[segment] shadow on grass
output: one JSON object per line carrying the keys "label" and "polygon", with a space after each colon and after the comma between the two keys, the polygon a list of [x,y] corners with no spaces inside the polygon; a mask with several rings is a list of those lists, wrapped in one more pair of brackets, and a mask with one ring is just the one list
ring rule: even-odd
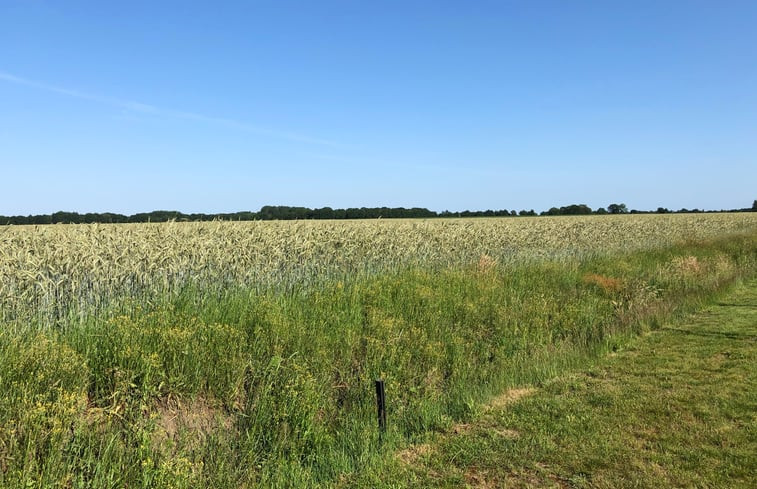
{"label": "shadow on grass", "polygon": [[744,334],[740,333],[705,331],[697,331],[679,328],[669,327],[664,327],[660,330],[683,334],[704,337],[712,337],[743,341],[757,341],[757,335]]}
{"label": "shadow on grass", "polygon": [[716,303],[717,306],[726,307],[752,308],[757,309],[757,303],[729,303],[720,302]]}

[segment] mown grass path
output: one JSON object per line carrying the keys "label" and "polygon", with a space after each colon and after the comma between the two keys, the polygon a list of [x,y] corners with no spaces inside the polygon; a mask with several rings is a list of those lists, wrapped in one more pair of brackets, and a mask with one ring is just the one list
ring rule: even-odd
{"label": "mown grass path", "polygon": [[388,486],[413,487],[578,487],[611,488],[634,487],[757,488],[757,280],[737,287],[700,313],[630,341],[623,350],[601,359],[585,371],[561,377],[532,390],[519,390],[512,402],[493,403],[472,422],[435,435],[399,454],[384,483]]}

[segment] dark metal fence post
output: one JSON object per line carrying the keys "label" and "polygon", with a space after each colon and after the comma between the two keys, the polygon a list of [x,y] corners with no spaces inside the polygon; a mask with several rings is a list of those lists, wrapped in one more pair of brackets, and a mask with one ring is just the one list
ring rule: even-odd
{"label": "dark metal fence post", "polygon": [[386,431],[386,412],[385,395],[384,380],[382,379],[375,380],[375,385],[377,404],[378,423],[379,429],[382,434]]}

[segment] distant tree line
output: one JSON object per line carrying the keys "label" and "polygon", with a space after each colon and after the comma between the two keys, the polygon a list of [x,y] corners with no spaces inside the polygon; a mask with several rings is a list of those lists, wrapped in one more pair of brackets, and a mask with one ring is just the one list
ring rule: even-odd
{"label": "distant tree line", "polygon": [[629,210],[625,204],[614,203],[594,210],[585,204],[575,204],[559,207],[553,207],[538,214],[533,210],[505,210],[466,211],[453,212],[447,211],[437,212],[424,208],[385,207],[334,209],[327,207],[313,209],[293,206],[264,206],[257,212],[248,211],[212,214],[198,213],[187,214],[176,211],[158,210],[146,213],[138,213],[129,216],[115,213],[89,213],[65,212],[61,211],[50,214],[21,216],[0,216],[0,225],[48,224],[67,223],[137,223],[177,221],[210,221],[214,220],[235,221],[270,220],[346,219],[409,218],[466,217],[498,217],[579,215],[676,213],[725,212],[757,212],[757,199],[750,208],[746,208],[716,211],[684,208],[675,211],[660,207],[653,211]]}

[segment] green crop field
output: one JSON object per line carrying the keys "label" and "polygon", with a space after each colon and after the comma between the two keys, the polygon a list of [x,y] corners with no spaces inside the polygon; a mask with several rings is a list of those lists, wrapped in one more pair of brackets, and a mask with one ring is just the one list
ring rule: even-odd
{"label": "green crop field", "polygon": [[[171,223],[154,224],[10,226],[0,230],[0,487],[122,488],[348,487],[353,480],[379,480],[388,460],[427,433],[444,430],[475,415],[482,404],[509,387],[544,382],[618,346],[636,334],[703,305],[730,285],[757,275],[757,213],[717,214],[410,220]],[[386,379],[389,427],[381,439],[376,428],[373,379]]]}

